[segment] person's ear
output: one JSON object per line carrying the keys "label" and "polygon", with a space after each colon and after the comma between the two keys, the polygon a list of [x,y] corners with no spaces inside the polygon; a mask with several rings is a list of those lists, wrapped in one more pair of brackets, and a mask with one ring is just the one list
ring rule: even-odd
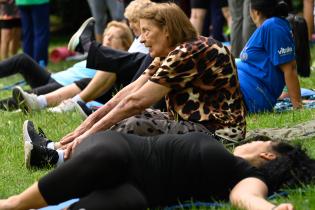
{"label": "person's ear", "polygon": [[252,9],[252,12],[257,16],[261,14],[260,11],[256,10],[257,9]]}
{"label": "person's ear", "polygon": [[162,30],[164,35],[168,38],[169,38],[170,34],[169,36],[169,32],[166,26],[162,26]]}
{"label": "person's ear", "polygon": [[258,155],[263,159],[268,160],[272,160],[276,159],[277,156],[273,153],[271,152],[263,152]]}

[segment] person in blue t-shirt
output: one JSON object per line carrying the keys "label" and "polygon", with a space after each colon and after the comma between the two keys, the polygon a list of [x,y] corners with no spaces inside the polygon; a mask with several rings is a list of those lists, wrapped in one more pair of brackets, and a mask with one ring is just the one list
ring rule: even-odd
{"label": "person in blue t-shirt", "polygon": [[241,88],[248,113],[254,113],[272,110],[285,85],[288,87],[289,95],[294,108],[300,108],[301,104],[300,87],[296,69],[295,46],[292,31],[289,22],[284,18],[288,16],[288,11],[287,4],[282,1],[276,0],[251,0],[251,8],[250,15],[257,28],[245,46],[240,55],[240,61],[237,62],[238,74]]}

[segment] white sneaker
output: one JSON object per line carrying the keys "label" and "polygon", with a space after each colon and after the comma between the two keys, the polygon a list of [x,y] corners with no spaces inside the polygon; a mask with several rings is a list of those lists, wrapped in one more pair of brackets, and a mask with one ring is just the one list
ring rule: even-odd
{"label": "white sneaker", "polygon": [[51,108],[48,109],[49,112],[57,113],[61,113],[65,112],[74,111],[75,109],[76,104],[73,100],[69,99],[67,100],[65,100],[61,102],[58,106]]}
{"label": "white sneaker", "polygon": [[12,93],[13,97],[18,103],[19,108],[24,112],[30,112],[33,110],[40,110],[40,107],[37,95],[33,94],[30,94],[24,91],[20,86],[17,86],[13,88]]}

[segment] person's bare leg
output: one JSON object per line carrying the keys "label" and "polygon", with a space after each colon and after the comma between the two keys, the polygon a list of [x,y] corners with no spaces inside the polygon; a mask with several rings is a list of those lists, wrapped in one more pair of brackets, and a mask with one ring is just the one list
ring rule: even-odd
{"label": "person's bare leg", "polygon": [[228,28],[231,29],[232,23],[232,19],[229,8],[227,5],[226,7],[222,7],[221,10],[223,15],[227,22]]}
{"label": "person's bare leg", "polygon": [[44,95],[47,101],[47,105],[48,107],[52,107],[56,106],[62,102],[63,100],[71,98],[81,92],[81,89],[75,84],[70,84],[72,85],[65,86],[54,91]]}
{"label": "person's bare leg", "polygon": [[19,195],[12,196],[7,199],[4,200],[0,200],[0,210],[20,210],[35,209],[47,206],[47,204],[40,192],[38,187],[38,183],[36,182]]}
{"label": "person's bare leg", "polygon": [[17,54],[18,49],[20,48],[21,32],[21,28],[17,27],[12,29],[12,37],[13,35],[11,42],[10,40],[9,52],[10,56],[12,56],[16,54]]}
{"label": "person's bare leg", "polygon": [[93,100],[100,96],[111,88],[116,81],[116,74],[109,72],[101,71],[97,71],[97,72],[86,88],[79,94],[80,97],[83,101],[88,102]]}
{"label": "person's bare leg", "polygon": [[12,30],[10,29],[1,29],[1,47],[0,54],[1,60],[8,58],[9,54],[9,45],[12,35]]}
{"label": "person's bare leg", "polygon": [[202,34],[203,27],[204,21],[207,11],[206,9],[198,8],[192,8],[191,11],[191,15],[190,20],[192,24],[196,29],[199,33],[200,34]]}
{"label": "person's bare leg", "polygon": [[311,40],[313,31],[314,29],[314,17],[313,13],[314,5],[314,0],[303,0],[303,15],[306,21],[308,29],[309,39],[310,40]]}

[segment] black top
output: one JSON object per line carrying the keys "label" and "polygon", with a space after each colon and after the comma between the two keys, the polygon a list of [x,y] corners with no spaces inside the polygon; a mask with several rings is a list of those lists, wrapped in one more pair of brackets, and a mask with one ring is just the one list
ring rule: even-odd
{"label": "black top", "polygon": [[[109,47],[103,46],[99,43],[95,42],[92,42],[88,55],[87,59],[87,63],[86,67],[88,68],[115,73],[117,77],[116,83],[120,84],[124,87],[130,83],[141,66],[144,65],[147,55],[142,53],[131,53],[124,51],[113,49]],[[142,67],[142,71],[145,71],[146,66]],[[118,90],[122,88],[120,86]],[[148,65],[150,64],[145,64]]]}
{"label": "black top", "polygon": [[126,139],[129,144],[133,158],[131,169],[131,181],[140,188],[147,197],[150,206],[176,204],[180,200],[184,201],[193,199],[200,201],[208,201],[212,199],[219,200],[228,200],[231,189],[241,180],[248,177],[255,177],[260,179],[266,183],[264,176],[260,171],[241,158],[237,157],[232,154],[220,143],[212,137],[203,133],[191,133],[180,135],[164,135],[152,137],[140,137],[134,135],[108,132],[113,138],[113,134]]}

